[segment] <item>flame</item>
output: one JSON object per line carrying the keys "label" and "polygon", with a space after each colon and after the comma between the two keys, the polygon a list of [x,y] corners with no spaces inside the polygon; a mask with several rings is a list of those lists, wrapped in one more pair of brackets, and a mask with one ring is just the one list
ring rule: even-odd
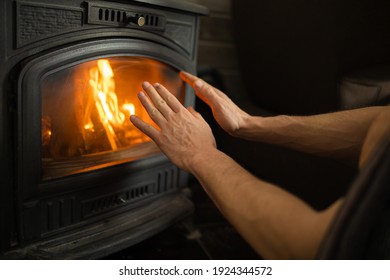
{"label": "flame", "polygon": [[122,107],[124,110],[128,111],[130,116],[135,114],[135,108],[134,104],[130,103],[125,103],[127,104],[123,104]]}
{"label": "flame", "polygon": [[[118,138],[114,128],[120,128],[124,123],[126,119],[126,115],[130,115],[135,114],[135,106],[131,103],[126,103],[122,105],[122,111],[120,108],[118,98],[115,92],[115,84],[114,73],[108,60],[106,59],[101,59],[97,61],[97,66],[90,69],[89,74],[90,79],[89,83],[93,90],[93,96],[94,104],[97,110],[101,123],[103,126],[112,149],[115,150],[120,146]],[[84,117],[84,130],[94,131],[94,125],[91,119],[91,110],[86,110],[86,113]]]}
{"label": "flame", "polygon": [[111,67],[108,60],[104,59],[101,59],[97,61],[98,67],[100,72],[103,76],[105,78],[110,78],[114,77],[114,75]]}

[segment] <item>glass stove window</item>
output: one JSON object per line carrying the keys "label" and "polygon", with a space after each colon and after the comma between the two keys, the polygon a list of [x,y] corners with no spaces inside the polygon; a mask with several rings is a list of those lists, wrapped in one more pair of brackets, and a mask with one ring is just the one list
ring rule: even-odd
{"label": "glass stove window", "polygon": [[139,57],[114,57],[112,58],[98,59],[60,70],[45,77],[41,84],[42,110],[41,139],[42,173],[43,179],[55,178],[102,167],[120,162],[139,158],[158,151],[150,139],[135,128],[129,120],[130,114],[135,114],[153,123],[137,98],[138,92],[142,90],[142,82],[146,80],[163,84],[183,103],[184,99],[184,84],[179,77],[177,70],[156,60]]}

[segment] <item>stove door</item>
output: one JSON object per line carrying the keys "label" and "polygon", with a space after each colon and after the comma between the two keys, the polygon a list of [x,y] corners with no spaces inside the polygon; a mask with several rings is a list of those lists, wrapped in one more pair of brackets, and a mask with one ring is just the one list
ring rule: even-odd
{"label": "stove door", "polygon": [[61,69],[45,76],[41,82],[42,117],[41,122],[41,155],[43,179],[59,177],[114,164],[131,159],[146,157],[159,151],[152,141],[132,125],[129,119],[131,114],[136,114],[149,122],[154,124],[136,96],[142,90],[141,85],[143,81],[157,82],[165,85],[183,104],[184,100],[184,84],[178,75],[178,71],[169,65],[150,58],[133,56],[129,57],[106,57],[85,62]]}
{"label": "stove door", "polygon": [[[192,72],[193,62],[173,50],[156,43],[139,40],[111,39],[85,43],[52,52],[32,59],[25,64],[20,75],[18,92],[19,106],[19,126],[18,130],[19,146],[19,183],[25,197],[33,195],[48,182],[72,175],[82,176],[92,170],[96,171],[106,167],[121,164],[128,164],[150,166],[146,161],[166,160],[153,142],[135,128],[129,120],[130,114],[136,114],[153,124],[137,97],[143,81],[163,83],[185,106],[193,106],[195,100],[193,92],[178,76],[180,69]],[[78,188],[77,184],[84,180],[73,180],[68,187],[65,182],[63,188]]]}

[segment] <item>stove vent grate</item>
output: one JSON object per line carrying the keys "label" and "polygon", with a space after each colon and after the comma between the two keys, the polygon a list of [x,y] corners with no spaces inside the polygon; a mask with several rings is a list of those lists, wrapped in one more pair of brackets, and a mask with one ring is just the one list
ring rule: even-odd
{"label": "stove vent grate", "polygon": [[[164,30],[166,21],[164,16],[156,14],[145,12],[131,10],[124,8],[111,7],[99,5],[93,2],[89,2],[88,11],[88,23],[93,24],[127,27],[146,29]],[[131,23],[130,19],[139,18],[144,17],[144,24],[141,26]]]}

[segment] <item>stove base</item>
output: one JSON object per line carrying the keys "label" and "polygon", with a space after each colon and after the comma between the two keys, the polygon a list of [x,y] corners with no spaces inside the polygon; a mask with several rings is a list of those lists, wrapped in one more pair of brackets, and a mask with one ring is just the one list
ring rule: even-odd
{"label": "stove base", "polygon": [[24,248],[12,251],[0,256],[0,258],[9,259],[98,259],[138,243],[150,237],[183,219],[192,213],[194,209],[193,203],[189,200],[184,192],[169,195],[158,199],[145,206],[126,213],[118,215],[81,229],[73,231],[66,235],[36,243]]}

